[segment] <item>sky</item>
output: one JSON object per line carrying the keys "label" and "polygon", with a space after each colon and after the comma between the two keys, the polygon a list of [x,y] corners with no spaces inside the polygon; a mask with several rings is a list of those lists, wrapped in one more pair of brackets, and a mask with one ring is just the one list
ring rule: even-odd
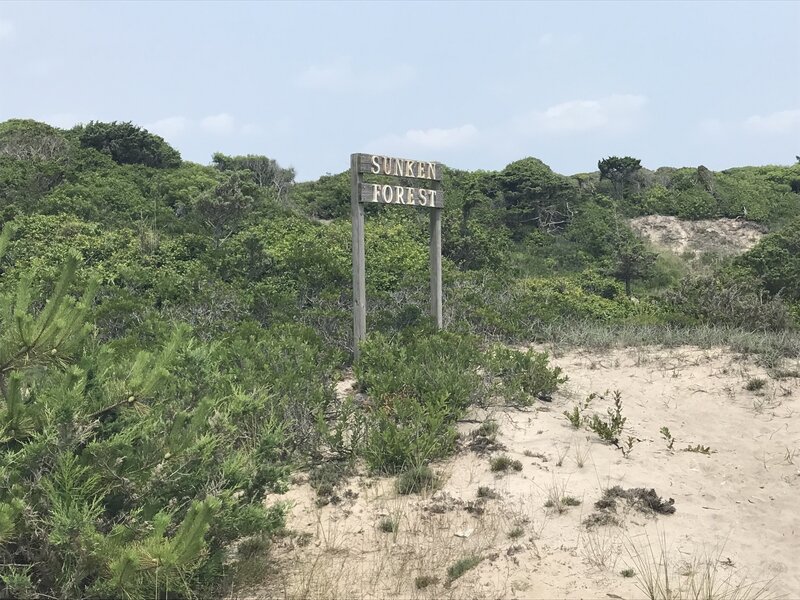
{"label": "sky", "polygon": [[535,156],[563,175],[596,170],[598,159],[614,155],[639,157],[645,167],[701,165],[716,170],[745,165],[792,164],[800,151],[800,2],[356,2],[134,2],[4,2],[0,2],[0,120],[31,117],[63,128],[90,121],[130,121],[164,137],[187,160],[208,165],[214,152],[265,155],[296,169],[298,181],[347,170],[352,152],[369,152],[422,160],[438,160],[454,168],[495,170],[526,156]]}

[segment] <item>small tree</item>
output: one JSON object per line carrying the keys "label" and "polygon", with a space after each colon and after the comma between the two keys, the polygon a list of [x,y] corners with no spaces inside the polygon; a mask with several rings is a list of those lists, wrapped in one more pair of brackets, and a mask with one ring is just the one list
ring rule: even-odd
{"label": "small tree", "polygon": [[295,172],[293,168],[283,168],[273,159],[261,155],[227,156],[221,153],[215,153],[212,158],[215,167],[221,171],[231,171],[242,170],[247,171],[251,174],[256,185],[263,188],[271,188],[276,194],[279,201],[285,201],[294,182]]}
{"label": "small tree", "polygon": [[240,175],[234,171],[229,175],[211,191],[202,194],[195,204],[195,210],[203,222],[211,229],[216,248],[235,231],[238,224],[244,215],[252,208],[253,198],[244,192]]}
{"label": "small tree", "polygon": [[600,180],[607,179],[612,182],[614,193],[614,197],[619,200],[624,198],[625,192],[625,185],[631,182],[632,175],[642,168],[640,159],[636,159],[629,156],[623,157],[612,156],[598,161],[598,168],[600,172]]}
{"label": "small tree", "polygon": [[93,121],[86,125],[76,128],[81,146],[94,149],[109,154],[114,161],[121,164],[140,164],[151,167],[160,168],[169,168],[181,166],[181,155],[162,138],[128,122],[117,123],[116,121],[111,123],[97,122]]}
{"label": "small tree", "polygon": [[620,231],[614,252],[614,275],[624,282],[627,297],[631,297],[631,285],[633,280],[649,276],[652,271],[657,255],[649,250],[643,241],[628,230]]}

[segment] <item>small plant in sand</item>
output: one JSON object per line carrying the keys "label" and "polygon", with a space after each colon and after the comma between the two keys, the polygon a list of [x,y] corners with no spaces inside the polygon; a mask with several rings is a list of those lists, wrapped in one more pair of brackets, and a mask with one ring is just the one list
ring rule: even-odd
{"label": "small plant in sand", "polygon": [[583,468],[588,457],[590,453],[590,449],[588,445],[584,445],[579,443],[574,446],[574,455],[576,464],[579,468]]}
{"label": "small plant in sand", "polygon": [[394,518],[389,517],[385,517],[380,520],[378,527],[379,530],[384,533],[397,533],[399,526],[399,520]]}
{"label": "small plant in sand", "polygon": [[466,573],[466,572],[475,567],[484,559],[478,555],[471,555],[458,560],[449,567],[447,572],[449,581],[454,581]]}
{"label": "small plant in sand", "polygon": [[623,454],[624,458],[630,458],[634,445],[640,441],[640,440],[632,436],[628,436],[624,443],[620,444],[620,448]]}
{"label": "small plant in sand", "polygon": [[666,441],[668,450],[672,451],[676,440],[672,435],[669,429],[665,425],[659,429],[661,434],[665,441]]}
{"label": "small plant in sand", "polygon": [[499,442],[497,438],[500,428],[498,422],[492,419],[486,419],[479,427],[472,431],[469,435],[468,447],[475,452],[481,454],[497,451],[505,450],[505,446]]}
{"label": "small plant in sand", "polygon": [[770,587],[771,581],[752,581],[740,572],[731,572],[727,571],[732,565],[731,561],[722,559],[723,547],[676,562],[670,555],[665,536],[660,533],[656,549],[645,533],[645,544],[635,544],[630,539],[626,545],[630,561],[635,569],[625,569],[636,577],[636,585],[646,598],[653,600],[713,599],[728,600],[765,600],[776,597]]}
{"label": "small plant in sand", "polygon": [[397,483],[397,489],[400,494],[405,495],[427,491],[435,490],[441,483],[439,477],[435,474],[431,468],[426,465],[420,465],[407,468],[398,476]]}
{"label": "small plant in sand", "polygon": [[566,494],[565,484],[554,481],[548,491],[547,499],[544,504],[544,508],[552,509],[559,514],[563,513],[570,507],[581,505],[581,501],[573,496]]}
{"label": "small plant in sand", "polygon": [[634,577],[636,573],[635,573],[634,569],[630,568],[626,568],[620,571],[620,575],[625,578],[630,578]]}
{"label": "small plant in sand", "polygon": [[618,530],[605,528],[590,528],[579,535],[581,553],[587,562],[594,567],[603,570],[613,570],[619,557],[620,543],[620,534]]}
{"label": "small plant in sand", "polygon": [[521,471],[523,467],[522,463],[518,460],[512,459],[506,455],[500,455],[492,458],[490,461],[490,470],[493,472],[506,472],[510,469],[517,471]]}
{"label": "small plant in sand", "polygon": [[509,530],[508,537],[513,540],[521,538],[524,535],[525,531],[523,527],[518,525]]}
{"label": "small plant in sand", "polygon": [[477,497],[481,499],[499,499],[499,494],[494,489],[487,486],[480,486],[477,490]]}
{"label": "small plant in sand", "polygon": [[477,437],[481,436],[483,437],[492,438],[496,436],[499,431],[499,425],[496,420],[491,419],[487,419],[476,429],[471,433],[471,437]]}
{"label": "small plant in sand", "polygon": [[415,578],[415,585],[416,589],[424,589],[439,582],[439,578],[434,576],[426,575],[422,575]]}
{"label": "small plant in sand", "polygon": [[588,423],[588,428],[599,436],[603,440],[617,445],[619,441],[619,437],[623,429],[627,419],[622,414],[622,408],[621,391],[614,391],[614,407],[607,409],[608,420],[605,420],[595,413],[592,418]]}
{"label": "small plant in sand", "polygon": [[755,392],[760,390],[764,388],[767,383],[767,379],[757,377],[749,379],[744,388],[748,391]]}
{"label": "small plant in sand", "polygon": [[585,418],[584,413],[587,411],[592,400],[596,398],[598,394],[594,392],[588,396],[580,406],[580,404],[573,406],[572,411],[564,411],[563,414],[574,428],[578,429],[583,425]]}
{"label": "small plant in sand", "polygon": [[557,454],[556,466],[561,467],[563,464],[563,462],[567,455],[569,451],[570,445],[568,445],[561,447],[556,447],[556,456]]}
{"label": "small plant in sand", "polygon": [[684,452],[701,453],[699,454],[710,455],[713,451],[710,446],[705,446],[701,444],[697,444],[693,446],[689,445],[683,449]]}

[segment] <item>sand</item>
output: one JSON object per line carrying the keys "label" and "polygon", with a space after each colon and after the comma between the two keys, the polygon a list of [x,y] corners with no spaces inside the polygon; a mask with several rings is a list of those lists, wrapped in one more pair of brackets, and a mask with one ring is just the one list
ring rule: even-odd
{"label": "sand", "polygon": [[[522,462],[522,471],[498,475],[489,469],[490,455],[480,455],[465,448],[452,459],[434,466],[446,480],[440,491],[426,495],[398,496],[392,478],[376,478],[361,473],[343,486],[358,495],[333,506],[316,507],[312,488],[298,479],[286,495],[269,497],[268,502],[291,501],[288,527],[298,534],[276,542],[268,559],[273,568],[264,580],[237,592],[237,597],[345,598],[644,598],[641,558],[666,549],[673,589],[686,588],[705,572],[714,574],[720,592],[726,579],[734,585],[743,579],[770,584],[764,598],[800,598],[800,415],[798,361],[787,363],[783,377],[773,378],[752,359],[721,350],[683,349],[618,349],[605,354],[571,351],[553,359],[570,378],[550,403],[539,402],[528,411],[503,408],[477,410],[458,426],[465,438],[487,417],[500,423],[498,439],[507,449],[504,453]],[[622,440],[634,439],[629,457],[588,430],[573,428],[562,413],[595,392],[604,395],[593,400],[588,411],[605,415],[614,393],[620,391],[626,424]],[[621,524],[586,528],[584,523],[604,489],[614,486],[654,489],[665,501],[674,500],[675,514],[647,514],[620,502],[615,513]],[[481,562],[453,581],[448,581],[448,568],[465,557],[478,557]],[[572,496],[582,503],[561,511],[543,506],[550,497]],[[476,502],[480,485],[497,491],[499,498]],[[378,526],[387,517],[399,523],[396,533],[384,533]],[[767,380],[762,389],[749,391],[744,387],[756,377]],[[659,430],[666,426],[676,440],[671,451]],[[415,581],[422,575],[436,582],[418,590]],[[709,454],[683,450],[698,445],[711,449]],[[640,578],[620,575],[625,568],[633,568]],[[761,585],[749,589],[751,598]]]}

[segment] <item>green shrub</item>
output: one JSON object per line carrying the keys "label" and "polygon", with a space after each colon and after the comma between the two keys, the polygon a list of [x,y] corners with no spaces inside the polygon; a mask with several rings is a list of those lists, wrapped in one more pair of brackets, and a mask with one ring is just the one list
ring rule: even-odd
{"label": "green shrub", "polygon": [[744,388],[749,391],[756,391],[760,390],[766,386],[767,380],[763,378],[756,377],[749,379]]}
{"label": "green shrub", "polygon": [[439,582],[439,578],[434,576],[426,575],[422,575],[415,578],[415,585],[416,589],[424,589]]}
{"label": "green shrub", "polygon": [[626,421],[626,417],[622,416],[622,408],[621,393],[618,391],[614,391],[614,407],[607,409],[608,418],[605,420],[597,414],[594,414],[586,426],[603,440],[614,444],[618,444],[620,436],[623,430]]}
{"label": "green shrub", "polygon": [[354,368],[358,381],[371,397],[372,409],[364,454],[368,464],[375,471],[395,473],[413,464],[419,464],[448,455],[454,448],[456,438],[455,421],[460,418],[478,392],[480,381],[476,372],[480,355],[474,338],[446,332],[407,331],[404,335],[393,338],[374,333],[362,347],[361,358]]}
{"label": "green shrub", "polygon": [[[1,577],[16,595],[71,597],[159,597],[169,592],[185,596],[197,595],[218,583],[227,548],[234,540],[253,535],[268,535],[283,526],[283,507],[264,505],[265,492],[284,490],[286,475],[285,435],[281,422],[272,417],[271,396],[258,390],[241,390],[221,374],[219,348],[194,340],[184,327],[152,345],[153,351],[129,352],[87,339],[91,290],[79,301],[69,295],[78,261],[70,258],[47,303],[38,300],[29,275],[22,274],[16,283],[7,281],[8,273],[0,274],[0,388],[3,399],[0,459],[0,564],[15,566],[12,571],[2,567]],[[0,238],[0,256],[8,245],[8,227]]]}
{"label": "green shrub", "polygon": [[397,489],[400,494],[405,495],[427,491],[435,490],[441,483],[440,478],[435,474],[431,468],[425,465],[410,466],[400,473],[397,480]]}
{"label": "green shrub", "polygon": [[512,459],[506,455],[501,455],[493,458],[490,461],[490,470],[493,472],[504,472],[510,469],[517,471],[521,471],[523,467],[522,463],[518,460]]}
{"label": "green shrub", "polygon": [[488,364],[489,370],[498,380],[497,391],[509,404],[519,406],[531,406],[537,397],[549,397],[563,383],[567,381],[567,377],[562,377],[560,367],[548,367],[549,358],[547,353],[538,353],[531,349],[526,352],[517,351],[500,345],[495,345],[489,353]]}
{"label": "green shrub", "polygon": [[448,568],[448,578],[451,582],[460,577],[470,570],[478,565],[482,562],[483,558],[477,555],[471,555],[458,560]]}

